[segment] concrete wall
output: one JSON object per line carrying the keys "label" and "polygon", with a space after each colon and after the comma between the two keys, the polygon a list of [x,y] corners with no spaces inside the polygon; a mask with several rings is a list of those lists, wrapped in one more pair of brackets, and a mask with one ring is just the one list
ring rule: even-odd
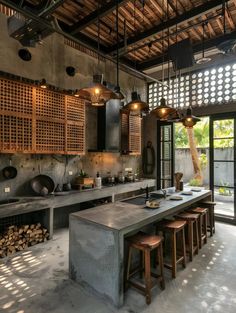
{"label": "concrete wall", "polygon": [[[90,56],[64,44],[64,38],[60,35],[54,34],[43,40],[43,44],[29,49],[32,55],[32,60],[29,62],[22,61],[18,56],[18,51],[21,47],[20,43],[14,39],[10,38],[7,31],[7,17],[0,13],[0,70],[35,80],[46,79],[48,83],[61,88],[68,89],[78,89],[85,86],[92,81],[92,75],[97,73],[97,59]],[[63,183],[72,180],[78,173],[81,168],[85,170],[89,175],[94,176],[98,170],[104,177],[109,170],[113,174],[132,166],[134,172],[140,171],[140,164],[141,158],[132,156],[120,156],[119,154],[95,153],[88,153],[82,157],[78,156],[68,157],[61,156],[41,155],[26,155],[16,154],[12,155],[12,164],[16,166],[18,170],[18,175],[15,179],[6,181],[0,172],[0,198],[4,197],[29,194],[29,180],[40,172],[51,176],[55,181],[55,183]],[[129,101],[131,92],[135,88],[141,95],[145,101],[147,93],[145,81],[134,77],[127,73],[120,71],[120,86],[126,97],[125,101]],[[86,111],[86,148],[92,149],[96,147],[97,134],[96,133],[96,123],[97,113],[96,108],[87,106]],[[116,84],[115,65],[107,61],[105,62],[100,62],[100,69],[105,75],[104,79],[112,84]],[[9,164],[9,155],[0,154],[0,170]],[[67,66],[74,66],[76,69],[76,75],[72,78],[67,75],[65,70]],[[11,190],[9,194],[4,193],[4,187],[10,187]],[[72,176],[68,176],[69,171],[73,172]],[[68,162],[67,169],[64,168]]]}
{"label": "concrete wall", "polygon": [[[194,174],[191,156],[189,149],[175,149],[175,172],[183,172],[183,180],[186,184],[189,180],[193,178]],[[233,163],[227,162],[215,162],[214,171],[214,185],[222,185],[222,183],[228,183],[233,187],[234,180],[233,175],[234,171],[233,167]],[[218,148],[214,150],[215,158],[217,160],[234,160],[234,153],[233,148]],[[206,167],[203,171],[204,180],[204,184],[209,184],[209,149],[198,149],[199,154],[204,153],[206,154],[208,162]]]}

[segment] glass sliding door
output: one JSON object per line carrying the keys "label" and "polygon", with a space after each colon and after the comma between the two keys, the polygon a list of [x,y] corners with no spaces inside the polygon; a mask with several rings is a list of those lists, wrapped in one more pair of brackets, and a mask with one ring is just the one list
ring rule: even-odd
{"label": "glass sliding door", "polygon": [[236,175],[235,164],[235,136],[236,116],[223,116],[212,116],[210,120],[210,135],[211,157],[211,171],[210,175],[211,179],[211,186],[214,196],[214,200],[216,203],[215,210],[215,214],[219,219],[235,221],[236,214],[235,203],[235,179]]}
{"label": "glass sliding door", "polygon": [[157,131],[158,129],[157,138],[157,174],[157,185],[158,189],[162,188],[166,188],[170,187],[174,185],[173,176],[174,169],[173,136],[173,123],[158,122],[158,124]]}

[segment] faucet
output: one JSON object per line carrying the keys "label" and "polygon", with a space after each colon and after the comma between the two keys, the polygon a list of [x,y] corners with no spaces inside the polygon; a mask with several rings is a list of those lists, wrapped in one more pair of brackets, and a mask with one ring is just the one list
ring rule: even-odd
{"label": "faucet", "polygon": [[145,200],[148,200],[149,198],[149,187],[147,184],[146,188],[139,188],[144,191],[145,190],[146,195]]}
{"label": "faucet", "polygon": [[165,199],[166,197],[167,191],[165,189],[161,189],[159,190],[163,193],[164,197]]}

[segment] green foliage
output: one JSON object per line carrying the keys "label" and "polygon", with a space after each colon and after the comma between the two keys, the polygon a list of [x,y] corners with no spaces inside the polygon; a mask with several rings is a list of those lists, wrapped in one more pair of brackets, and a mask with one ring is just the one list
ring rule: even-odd
{"label": "green foliage", "polygon": [[[196,124],[193,129],[194,129],[194,137],[196,142],[196,146],[199,148],[205,148],[209,147],[209,118],[202,118],[201,121]],[[188,139],[186,128],[181,124],[183,123],[176,123],[175,126],[175,147],[178,148],[189,148],[189,144]]]}
{"label": "green foliage", "polygon": [[79,173],[79,176],[84,178],[89,176],[88,175],[88,174],[81,169]]}
{"label": "green foliage", "polygon": [[[225,120],[218,120],[214,122],[214,138],[218,138],[214,140],[214,148],[228,148],[234,146],[234,139],[224,139],[226,138],[233,137],[233,133],[234,125],[233,119],[227,119]],[[194,127],[194,136],[196,143],[197,148],[209,148],[209,119],[210,118],[206,117],[201,119],[201,121],[197,123]],[[180,123],[175,123],[175,148],[189,148],[188,138],[187,136],[187,132],[184,126]]]}
{"label": "green foliage", "polygon": [[206,168],[207,166],[208,160],[207,159],[207,155],[203,153],[199,156],[200,165],[202,170]]}
{"label": "green foliage", "polygon": [[229,184],[230,183],[226,183],[222,182],[221,183],[222,186],[218,188],[220,189],[218,190],[220,195],[229,196],[233,195],[232,194],[231,190],[228,188]]}
{"label": "green foliage", "polygon": [[198,186],[202,186],[202,185],[199,179],[194,179],[194,178],[190,180],[189,183],[190,186],[195,186],[193,187]]}

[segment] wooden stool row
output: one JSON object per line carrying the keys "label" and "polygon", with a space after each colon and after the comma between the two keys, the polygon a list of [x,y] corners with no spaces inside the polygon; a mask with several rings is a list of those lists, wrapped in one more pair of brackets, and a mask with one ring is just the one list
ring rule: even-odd
{"label": "wooden stool row", "polygon": [[[204,202],[204,205],[208,206],[207,208],[197,207],[176,215],[176,220],[170,221],[163,221],[157,224],[157,230],[162,232],[165,239],[167,233],[170,233],[171,243],[171,264],[164,263],[163,256],[163,237],[156,235],[150,235],[140,232],[137,234],[127,238],[128,246],[128,258],[126,276],[126,286],[131,285],[139,290],[145,295],[147,304],[151,304],[151,288],[158,282],[160,282],[160,286],[163,290],[165,287],[165,283],[163,271],[164,266],[172,271],[172,277],[175,278],[177,271],[177,266],[180,262],[185,269],[186,265],[186,251],[189,255],[189,260],[192,261],[194,254],[198,254],[199,249],[201,249],[203,243],[207,243],[207,232],[209,230],[211,237],[215,231],[214,219],[212,216],[212,211],[214,215],[214,207],[215,203],[211,202]],[[132,253],[134,249],[138,250],[140,253],[140,260],[139,264],[136,268],[131,270]],[[159,275],[151,271],[151,252],[156,249],[155,267],[159,266]],[[132,277],[139,272],[140,274],[140,279],[144,275],[145,284],[143,285]],[[181,247],[177,251],[177,239],[181,243]],[[187,225],[187,239],[185,242],[185,228]],[[151,277],[156,277],[153,284]]]}

